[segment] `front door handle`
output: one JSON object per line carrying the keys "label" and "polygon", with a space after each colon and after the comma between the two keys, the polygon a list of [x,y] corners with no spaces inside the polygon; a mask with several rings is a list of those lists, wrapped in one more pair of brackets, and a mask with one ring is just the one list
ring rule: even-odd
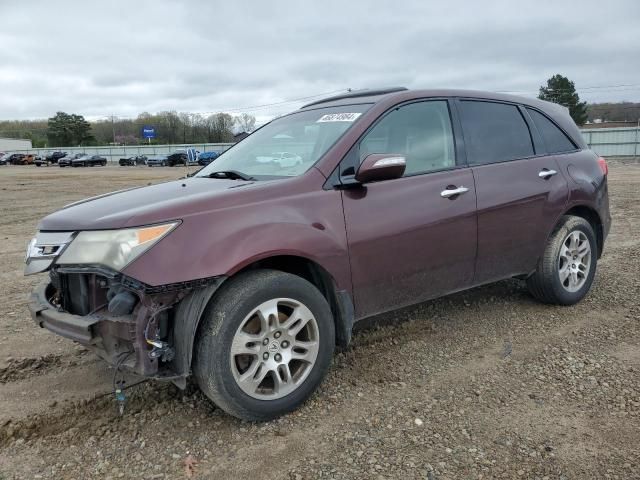
{"label": "front door handle", "polygon": [[449,188],[449,187],[441,192],[441,197],[446,198],[452,197],[455,196],[466,193],[469,189],[465,187],[461,186],[460,187],[454,188]]}
{"label": "front door handle", "polygon": [[538,175],[540,178],[547,179],[554,175],[558,174],[557,173],[555,170],[551,170],[544,168],[546,169],[541,170]]}

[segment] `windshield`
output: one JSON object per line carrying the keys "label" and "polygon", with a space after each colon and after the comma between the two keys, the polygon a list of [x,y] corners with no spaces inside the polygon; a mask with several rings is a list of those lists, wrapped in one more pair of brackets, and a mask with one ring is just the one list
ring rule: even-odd
{"label": "windshield", "polygon": [[369,108],[370,104],[362,104],[336,107],[331,107],[299,112],[279,118],[264,126],[230,149],[224,152],[210,164],[197,173],[195,177],[207,177],[214,172],[235,171],[260,180],[301,175],[309,169],[334,143],[346,130],[350,128],[361,114]]}

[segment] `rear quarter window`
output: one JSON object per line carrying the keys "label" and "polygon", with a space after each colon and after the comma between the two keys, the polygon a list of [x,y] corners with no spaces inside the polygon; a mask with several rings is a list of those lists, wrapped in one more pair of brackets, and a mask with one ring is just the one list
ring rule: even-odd
{"label": "rear quarter window", "polygon": [[534,150],[531,135],[526,122],[517,106],[508,104],[485,101],[463,100],[459,103],[467,158],[470,164],[485,164],[506,161],[533,156]]}
{"label": "rear quarter window", "polygon": [[574,144],[563,131],[544,115],[537,111],[529,108],[526,109],[528,113],[543,139],[548,153],[561,153],[573,151],[577,148]]}

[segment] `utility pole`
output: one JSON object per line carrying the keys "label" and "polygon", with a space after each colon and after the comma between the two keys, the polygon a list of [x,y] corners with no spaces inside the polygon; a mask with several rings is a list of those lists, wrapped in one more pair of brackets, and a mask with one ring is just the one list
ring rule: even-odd
{"label": "utility pole", "polygon": [[114,115],[112,115],[111,118],[112,125],[113,141],[114,146],[116,143],[115,127],[114,120]]}

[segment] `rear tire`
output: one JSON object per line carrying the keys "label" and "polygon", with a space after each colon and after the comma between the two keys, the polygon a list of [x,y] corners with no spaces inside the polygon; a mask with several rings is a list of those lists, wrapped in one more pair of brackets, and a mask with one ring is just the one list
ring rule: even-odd
{"label": "rear tire", "polygon": [[197,335],[194,356],[194,373],[201,390],[217,405],[228,413],[242,419],[254,421],[266,421],[296,409],[314,392],[325,376],[331,363],[335,342],[334,323],[329,305],[318,289],[309,282],[295,275],[273,270],[256,270],[243,273],[225,283],[205,310]]}
{"label": "rear tire", "polygon": [[561,305],[572,305],[580,301],[589,291],[595,276],[598,253],[598,248],[595,235],[592,226],[584,218],[568,215],[563,217],[549,238],[543,255],[540,259],[535,273],[526,280],[529,292],[538,300],[545,303]]}

